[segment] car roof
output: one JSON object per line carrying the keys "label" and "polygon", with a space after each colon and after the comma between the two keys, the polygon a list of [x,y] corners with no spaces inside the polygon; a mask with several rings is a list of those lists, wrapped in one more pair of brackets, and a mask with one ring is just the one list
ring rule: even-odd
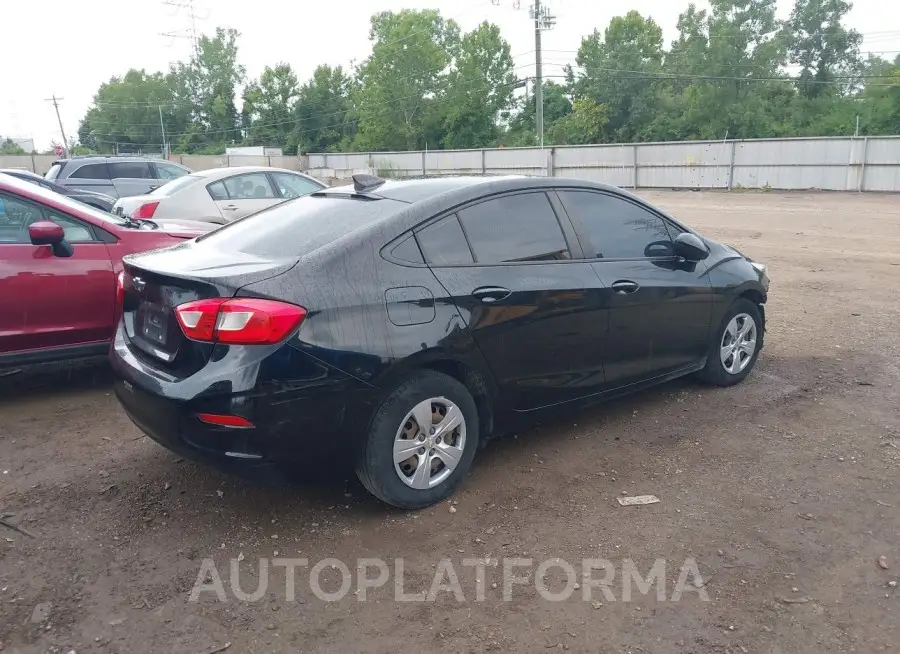
{"label": "car roof", "polygon": [[199,170],[191,173],[192,176],[210,179],[216,179],[233,175],[245,173],[260,172],[279,172],[292,174],[311,179],[316,179],[298,171],[288,169],[265,166],[233,166],[231,167],[223,167]]}

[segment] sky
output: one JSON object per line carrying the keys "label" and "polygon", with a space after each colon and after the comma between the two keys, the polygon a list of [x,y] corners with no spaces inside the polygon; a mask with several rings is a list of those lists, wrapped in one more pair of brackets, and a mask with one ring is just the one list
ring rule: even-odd
{"label": "sky", "polygon": [[[78,125],[100,84],[135,67],[151,71],[167,70],[171,62],[187,58],[190,51],[190,0],[46,0],[39,2],[0,0],[0,61],[3,69],[0,87],[0,136],[33,139],[39,151],[62,139],[52,103],[46,100],[56,95],[66,136],[76,136]],[[534,31],[527,14],[531,0],[503,0],[192,0],[197,32],[212,34],[216,27],[231,27],[240,31],[239,58],[249,77],[257,77],[266,65],[288,62],[303,82],[319,64],[344,65],[363,60],[371,51],[368,39],[369,17],[376,11],[432,8],[457,21],[463,30],[470,30],[486,19],[499,25],[512,50],[521,77],[533,75]],[[633,9],[653,17],[663,28],[666,45],[677,36],[676,22],[689,0],[542,0],[557,18],[556,28],[543,33],[545,75],[561,74],[563,65],[573,60],[582,37],[597,28],[602,31],[612,17]],[[888,9],[897,0],[856,0],[846,22],[864,35],[863,49],[891,58],[900,53],[900,11]],[[788,15],[794,0],[777,0],[780,18]]]}

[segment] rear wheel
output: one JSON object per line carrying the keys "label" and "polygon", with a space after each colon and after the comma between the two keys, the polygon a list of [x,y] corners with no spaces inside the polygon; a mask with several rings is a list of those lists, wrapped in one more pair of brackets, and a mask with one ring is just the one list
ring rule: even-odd
{"label": "rear wheel", "polygon": [[358,477],[369,492],[389,504],[406,509],[421,508],[438,502],[450,495],[469,470],[478,444],[479,435],[477,407],[473,398],[464,385],[451,377],[432,371],[419,371],[395,388],[381,404],[372,421],[356,470]]}
{"label": "rear wheel", "polygon": [[721,323],[713,334],[705,368],[698,374],[699,378],[708,383],[718,386],[729,386],[743,381],[755,366],[763,343],[763,327],[762,316],[758,306],[749,300],[742,298],[735,301],[726,313]]}

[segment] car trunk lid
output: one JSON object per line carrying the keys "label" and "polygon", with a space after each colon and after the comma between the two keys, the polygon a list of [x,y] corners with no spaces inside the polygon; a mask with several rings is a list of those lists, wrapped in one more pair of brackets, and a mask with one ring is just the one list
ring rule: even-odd
{"label": "car trunk lid", "polygon": [[142,356],[174,374],[192,374],[209,360],[215,345],[192,341],[186,338],[177,321],[174,310],[179,305],[196,300],[220,297],[232,297],[241,287],[279,275],[296,265],[298,258],[266,259],[241,252],[223,252],[213,248],[199,247],[192,241],[172,248],[125,257],[123,283],[123,320],[127,337]]}

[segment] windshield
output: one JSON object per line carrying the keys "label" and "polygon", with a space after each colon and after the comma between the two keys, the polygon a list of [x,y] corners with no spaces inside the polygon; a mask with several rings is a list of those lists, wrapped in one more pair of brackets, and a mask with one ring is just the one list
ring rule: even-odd
{"label": "windshield", "polygon": [[159,196],[169,196],[192,184],[204,178],[196,175],[188,175],[173,180],[166,183],[152,191],[151,191],[150,195]]}
{"label": "windshield", "polygon": [[324,196],[307,196],[285,202],[235,221],[198,238],[198,242],[206,243],[223,251],[235,251],[260,256],[277,257],[302,256],[315,250],[352,231],[402,210],[407,205],[393,200],[364,200]]}
{"label": "windshield", "polygon": [[64,210],[69,210],[76,214],[87,214],[99,220],[120,226],[127,226],[129,222],[115,215],[97,209],[93,207],[35,184],[5,174],[4,181],[14,188],[19,188],[31,195],[36,196],[39,201],[45,201],[57,204]]}
{"label": "windshield", "polygon": [[46,173],[45,178],[50,181],[55,181],[59,174],[62,168],[62,164],[59,162],[55,162],[51,167],[49,171]]}

